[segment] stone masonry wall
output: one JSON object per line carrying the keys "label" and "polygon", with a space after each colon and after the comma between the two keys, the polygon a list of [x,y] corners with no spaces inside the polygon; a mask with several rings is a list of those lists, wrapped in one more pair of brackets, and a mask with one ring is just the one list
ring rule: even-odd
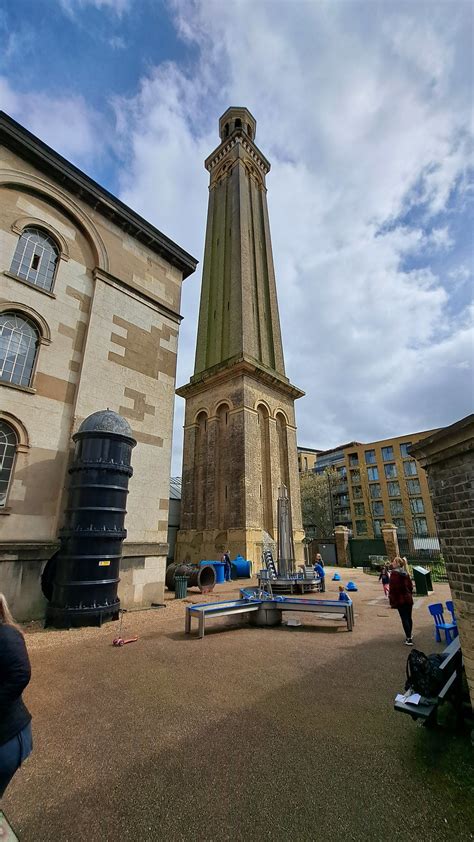
{"label": "stone masonry wall", "polygon": [[431,436],[414,446],[411,452],[426,471],[442,550],[446,563],[448,579],[451,588],[466,672],[472,703],[474,699],[474,477],[474,414]]}
{"label": "stone masonry wall", "polygon": [[459,455],[432,466],[429,470],[429,484],[436,516],[440,540],[446,563],[448,578],[452,592],[461,635],[464,658],[471,694],[471,700],[474,701],[474,499],[474,451],[464,456]]}

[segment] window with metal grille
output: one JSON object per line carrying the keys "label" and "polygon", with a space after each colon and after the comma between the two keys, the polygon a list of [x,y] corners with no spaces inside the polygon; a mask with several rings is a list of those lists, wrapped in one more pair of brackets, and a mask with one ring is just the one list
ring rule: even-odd
{"label": "window with metal grille", "polygon": [[381,497],[381,487],[379,483],[375,483],[371,485],[370,484],[369,489],[370,497],[372,498],[376,498]]}
{"label": "window with metal grille", "polygon": [[4,421],[0,419],[0,509],[6,506],[7,497],[15,459],[17,443],[17,437],[15,431]]}
{"label": "window with metal grille", "polygon": [[29,386],[31,381],[38,346],[39,336],[37,329],[33,322],[20,313],[12,311],[0,313],[0,380],[23,386]]}
{"label": "window with metal grille", "polygon": [[392,446],[388,446],[386,447],[382,447],[381,451],[382,453],[382,457],[383,461],[389,461],[393,459],[394,457],[393,451],[393,447]]}
{"label": "window with metal grille", "polygon": [[357,466],[359,461],[358,458],[358,454],[356,453],[353,453],[349,454],[349,464],[352,468],[352,466]]}
{"label": "window with metal grille", "polygon": [[374,464],[376,461],[375,450],[366,450],[365,453],[365,460],[366,464]]}
{"label": "window with metal grille", "polygon": [[389,496],[394,497],[399,497],[401,493],[400,490],[399,482],[397,481],[387,482],[388,494]]}
{"label": "window with metal grille", "polygon": [[356,532],[358,535],[367,533],[367,524],[366,520],[356,520],[355,523]]}
{"label": "window with metal grille", "polygon": [[355,512],[356,516],[361,516],[365,515],[365,507],[364,503],[355,503]]}
{"label": "window with metal grille", "polygon": [[396,464],[394,463],[388,463],[390,464],[385,464],[384,467],[385,476],[387,479],[391,479],[396,477],[397,475],[397,471]]}
{"label": "window with metal grille", "polygon": [[59,253],[56,245],[52,238],[38,228],[25,228],[18,241],[10,269],[12,273],[34,285],[48,291],[52,289]]}

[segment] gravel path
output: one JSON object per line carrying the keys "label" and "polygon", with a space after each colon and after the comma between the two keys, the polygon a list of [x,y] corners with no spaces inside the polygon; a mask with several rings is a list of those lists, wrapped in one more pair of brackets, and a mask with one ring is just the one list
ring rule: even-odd
{"label": "gravel path", "polygon": [[[124,636],[139,634],[139,641],[117,650],[110,645],[118,624],[109,624],[100,629],[45,631],[34,625],[26,630],[34,677],[25,697],[34,717],[35,752],[13,781],[1,805],[22,842],[105,842],[109,840],[210,842],[268,840],[420,840],[473,840],[474,810],[469,786],[473,781],[468,739],[447,731],[429,732],[392,709],[394,694],[403,688],[406,654],[398,612],[390,611],[377,580],[353,569],[349,576],[360,585],[353,595],[357,623],[352,634],[341,624],[302,614],[303,627],[252,630],[225,619],[212,622],[204,640],[184,636],[184,603],[167,597],[166,608],[126,614]],[[436,585],[433,597],[417,600],[414,616],[415,645],[428,653],[444,648],[434,642],[427,602],[449,599],[448,585]],[[220,585],[207,601],[236,596],[236,586]],[[337,583],[329,582],[326,596],[335,598]],[[190,600],[203,600],[197,592]]]}

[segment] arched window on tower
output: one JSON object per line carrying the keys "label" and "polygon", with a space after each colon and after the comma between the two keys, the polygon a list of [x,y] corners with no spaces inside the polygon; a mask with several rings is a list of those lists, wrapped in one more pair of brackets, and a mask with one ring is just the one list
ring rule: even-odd
{"label": "arched window on tower", "polygon": [[236,118],[235,121],[235,129],[239,129],[242,128],[242,123],[240,118]]}
{"label": "arched window on tower", "polygon": [[30,386],[34,369],[40,338],[39,332],[33,321],[26,317],[23,313],[12,311],[5,311],[0,314],[0,380],[21,386]]}
{"label": "arched window on tower", "polygon": [[10,269],[13,274],[46,291],[51,291],[55,276],[59,254],[59,250],[55,242],[48,234],[37,228],[29,227],[25,228],[18,241]]}
{"label": "arched window on tower", "polygon": [[224,136],[226,139],[229,135],[229,123],[226,123],[225,125],[224,132]]}
{"label": "arched window on tower", "polygon": [[4,421],[0,419],[0,509],[5,508],[14,467],[17,445],[18,442],[16,433],[12,427]]}

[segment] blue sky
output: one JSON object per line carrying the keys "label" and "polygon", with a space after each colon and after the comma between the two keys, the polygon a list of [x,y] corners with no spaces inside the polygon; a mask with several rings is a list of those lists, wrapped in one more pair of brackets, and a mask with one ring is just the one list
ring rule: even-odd
{"label": "blue sky", "polygon": [[[202,162],[218,143],[217,119],[229,105],[247,105],[257,120],[257,144],[272,163],[267,186],[287,374],[307,395],[296,404],[300,444],[326,448],[348,440],[370,440],[448,424],[472,411],[472,92],[473,5],[469,2],[381,2],[374,0],[36,0],[16,0],[0,8],[0,106],[202,260],[209,179]],[[192,375],[201,269],[184,284],[178,372],[180,385]],[[173,472],[180,473],[183,403],[177,398]]]}

